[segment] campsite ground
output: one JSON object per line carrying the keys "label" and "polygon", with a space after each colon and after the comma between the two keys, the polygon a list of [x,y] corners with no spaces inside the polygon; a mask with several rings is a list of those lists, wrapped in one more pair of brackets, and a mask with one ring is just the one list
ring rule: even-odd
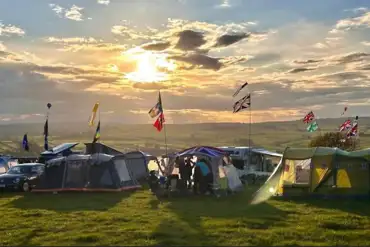
{"label": "campsite ground", "polygon": [[201,197],[195,198],[172,198],[160,202],[146,190],[140,190],[132,193],[64,194],[0,194],[0,206],[3,210],[0,227],[1,232],[0,245],[4,246],[19,245],[25,246],[36,245],[199,245],[312,245],[370,245],[370,211],[369,202],[347,201],[322,201],[315,200],[295,201],[273,200],[257,205],[248,205],[255,188],[250,188],[241,194],[222,198]]}

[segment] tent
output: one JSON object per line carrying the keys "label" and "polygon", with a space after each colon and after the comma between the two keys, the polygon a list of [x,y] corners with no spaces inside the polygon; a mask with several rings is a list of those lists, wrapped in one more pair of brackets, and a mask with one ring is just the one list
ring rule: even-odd
{"label": "tent", "polygon": [[287,148],[284,152],[282,160],[276,168],[265,184],[258,193],[267,193],[286,196],[302,195],[349,196],[369,196],[370,190],[370,171],[369,167],[370,155],[370,149],[351,152],[344,151],[337,148],[322,147],[312,148]]}
{"label": "tent", "polygon": [[177,156],[184,157],[193,157],[191,156],[203,157],[207,158],[210,162],[211,164],[211,168],[213,176],[213,187],[216,189],[220,188],[220,167],[222,164],[222,160],[226,153],[222,150],[214,147],[206,146],[197,146],[182,151],[178,153],[177,152]]}
{"label": "tent", "polygon": [[134,178],[138,180],[141,180],[147,177],[149,173],[148,165],[151,160],[155,160],[158,159],[154,156],[140,151],[135,151],[131,152],[125,153],[125,157],[128,159],[126,163],[128,167],[132,172],[133,179]]}
{"label": "tent", "polygon": [[45,173],[40,177],[40,182],[33,191],[36,192],[59,191],[120,191],[134,189],[141,187],[135,178],[133,178],[132,173],[127,164],[128,159],[123,155],[115,156],[98,153],[99,154],[83,155],[76,154],[65,157],[62,157],[50,160],[46,164]]}

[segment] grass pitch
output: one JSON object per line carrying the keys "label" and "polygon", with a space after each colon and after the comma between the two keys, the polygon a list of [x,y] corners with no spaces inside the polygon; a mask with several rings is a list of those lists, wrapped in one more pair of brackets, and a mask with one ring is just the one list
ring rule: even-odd
{"label": "grass pitch", "polygon": [[216,245],[220,246],[233,245],[316,245],[370,245],[370,209],[368,201],[329,201],[321,200],[297,201],[273,200],[257,205],[248,205],[255,188],[248,187],[242,194],[220,198],[206,197],[172,198],[159,201],[147,190],[141,190],[130,193],[87,193],[43,194],[0,194],[0,206],[2,213],[0,224],[1,235],[0,246],[63,245],[194,245]]}

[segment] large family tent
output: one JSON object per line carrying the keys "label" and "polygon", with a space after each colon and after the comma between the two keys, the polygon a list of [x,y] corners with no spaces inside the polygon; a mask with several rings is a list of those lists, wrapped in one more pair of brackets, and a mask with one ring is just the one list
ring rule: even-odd
{"label": "large family tent", "polygon": [[146,153],[139,151],[135,151],[131,152],[125,153],[127,160],[126,164],[131,171],[132,171],[132,175],[134,179],[140,180],[145,179],[149,174],[149,172],[148,165],[151,160],[156,160],[157,158],[156,157]]}
{"label": "large family tent", "polygon": [[45,172],[41,177],[40,182],[33,191],[37,192],[56,191],[120,191],[134,189],[141,187],[135,178],[133,178],[131,171],[127,165],[127,158],[123,155],[114,156],[100,153],[88,155],[79,155],[75,154],[70,156],[53,159],[46,162]]}
{"label": "large family tent", "polygon": [[286,196],[301,195],[324,196],[328,197],[333,196],[364,196],[368,197],[370,192],[370,171],[369,166],[370,154],[369,150],[364,150],[352,152],[347,152],[337,148],[322,147],[312,148],[288,148],[284,152],[282,160],[273,173],[256,195],[258,197],[266,197],[267,193]]}

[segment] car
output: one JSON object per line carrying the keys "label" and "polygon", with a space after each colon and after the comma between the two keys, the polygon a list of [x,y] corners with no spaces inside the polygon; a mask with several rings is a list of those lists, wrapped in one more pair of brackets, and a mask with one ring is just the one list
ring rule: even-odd
{"label": "car", "polygon": [[6,173],[0,175],[0,191],[17,191],[28,192],[32,190],[36,186],[40,179],[40,176],[44,173],[45,169],[45,165],[40,163],[27,163],[21,164],[11,167]]}

